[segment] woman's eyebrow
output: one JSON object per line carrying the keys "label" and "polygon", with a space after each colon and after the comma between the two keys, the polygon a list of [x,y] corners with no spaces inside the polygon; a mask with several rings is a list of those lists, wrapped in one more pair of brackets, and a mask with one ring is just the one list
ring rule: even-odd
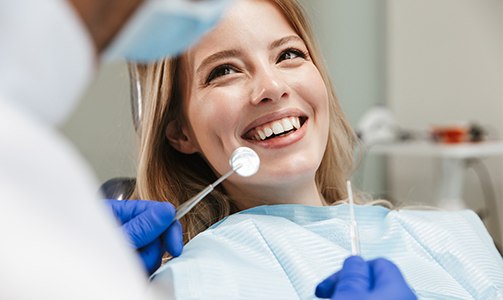
{"label": "woman's eyebrow", "polygon": [[[202,69],[204,69],[208,65],[210,65],[220,60],[226,59],[230,57],[236,57],[240,55],[241,51],[234,49],[230,50],[225,50],[217,52],[205,58],[197,68],[196,73],[200,73]],[[289,36],[283,37],[279,39],[272,42],[269,46],[270,50],[280,47],[285,44],[292,41],[305,43],[299,36],[295,35],[291,35]]]}
{"label": "woman's eyebrow", "polygon": [[210,65],[217,61],[226,59],[230,57],[234,57],[239,56],[240,52],[239,50],[224,50],[215,53],[205,58],[198,67],[195,73],[199,73],[205,66]]}
{"label": "woman's eyebrow", "polygon": [[291,35],[279,39],[272,42],[269,47],[269,50],[272,50],[281,46],[289,42],[293,42],[293,41],[297,42],[301,42],[304,43],[304,42],[299,36],[295,35]]}

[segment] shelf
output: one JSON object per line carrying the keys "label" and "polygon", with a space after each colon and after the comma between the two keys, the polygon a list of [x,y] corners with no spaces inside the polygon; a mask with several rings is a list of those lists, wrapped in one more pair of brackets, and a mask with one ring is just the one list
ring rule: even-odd
{"label": "shelf", "polygon": [[438,161],[437,168],[434,176],[435,180],[434,195],[437,201],[437,205],[445,209],[458,209],[467,208],[462,198],[464,175],[467,160],[474,158],[487,158],[493,156],[503,156],[503,141],[489,141],[478,143],[440,144],[428,142],[423,142],[407,142],[392,144],[386,144],[371,146],[368,150],[368,154],[381,155],[414,156],[432,157]]}
{"label": "shelf", "polygon": [[444,158],[455,158],[459,159],[480,158],[488,157],[492,156],[503,155],[503,141],[485,141],[487,142],[473,143],[447,144],[439,144],[428,142],[408,142],[389,144],[373,145],[368,149],[368,153],[375,154],[421,156],[428,156]]}

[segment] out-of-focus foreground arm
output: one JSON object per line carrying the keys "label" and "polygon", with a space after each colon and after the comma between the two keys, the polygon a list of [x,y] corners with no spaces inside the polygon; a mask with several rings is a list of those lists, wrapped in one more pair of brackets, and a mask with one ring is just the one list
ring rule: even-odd
{"label": "out-of-focus foreground arm", "polygon": [[98,188],[93,173],[74,148],[51,126],[61,121],[76,104],[78,98],[93,74],[95,63],[95,45],[67,0],[0,0],[0,116],[0,224],[0,299],[153,299],[153,295],[146,295],[147,279],[138,260],[103,202],[95,195]]}

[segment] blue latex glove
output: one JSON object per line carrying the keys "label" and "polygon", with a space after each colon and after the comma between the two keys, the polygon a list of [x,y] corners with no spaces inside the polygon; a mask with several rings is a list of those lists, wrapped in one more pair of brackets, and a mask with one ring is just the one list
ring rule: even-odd
{"label": "blue latex glove", "polygon": [[352,299],[367,300],[415,300],[417,298],[405,281],[397,266],[390,261],[383,258],[380,258],[366,262],[359,256],[351,256],[345,260],[343,268],[326,279],[317,286],[315,293],[317,297],[324,298],[329,298],[333,300],[348,300]]}
{"label": "blue latex glove", "polygon": [[171,224],[175,216],[176,210],[172,204],[164,202],[141,200],[106,200],[116,217],[122,225],[122,227],[132,245],[137,251],[148,273],[151,274],[161,265],[162,256],[166,251],[175,257],[181,254],[183,248],[182,225],[177,221]]}

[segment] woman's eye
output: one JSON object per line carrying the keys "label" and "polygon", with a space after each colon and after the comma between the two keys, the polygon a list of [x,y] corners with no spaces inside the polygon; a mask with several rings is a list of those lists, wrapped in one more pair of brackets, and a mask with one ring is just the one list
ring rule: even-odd
{"label": "woman's eye", "polygon": [[208,84],[212,81],[217,78],[235,73],[237,73],[236,72],[235,68],[229,65],[221,65],[212,70],[208,76],[206,80],[206,84]]}
{"label": "woman's eye", "polygon": [[300,50],[294,49],[287,49],[281,53],[277,61],[278,63],[284,60],[289,60],[294,59],[299,57],[302,58],[306,58],[307,56],[307,54]]}

